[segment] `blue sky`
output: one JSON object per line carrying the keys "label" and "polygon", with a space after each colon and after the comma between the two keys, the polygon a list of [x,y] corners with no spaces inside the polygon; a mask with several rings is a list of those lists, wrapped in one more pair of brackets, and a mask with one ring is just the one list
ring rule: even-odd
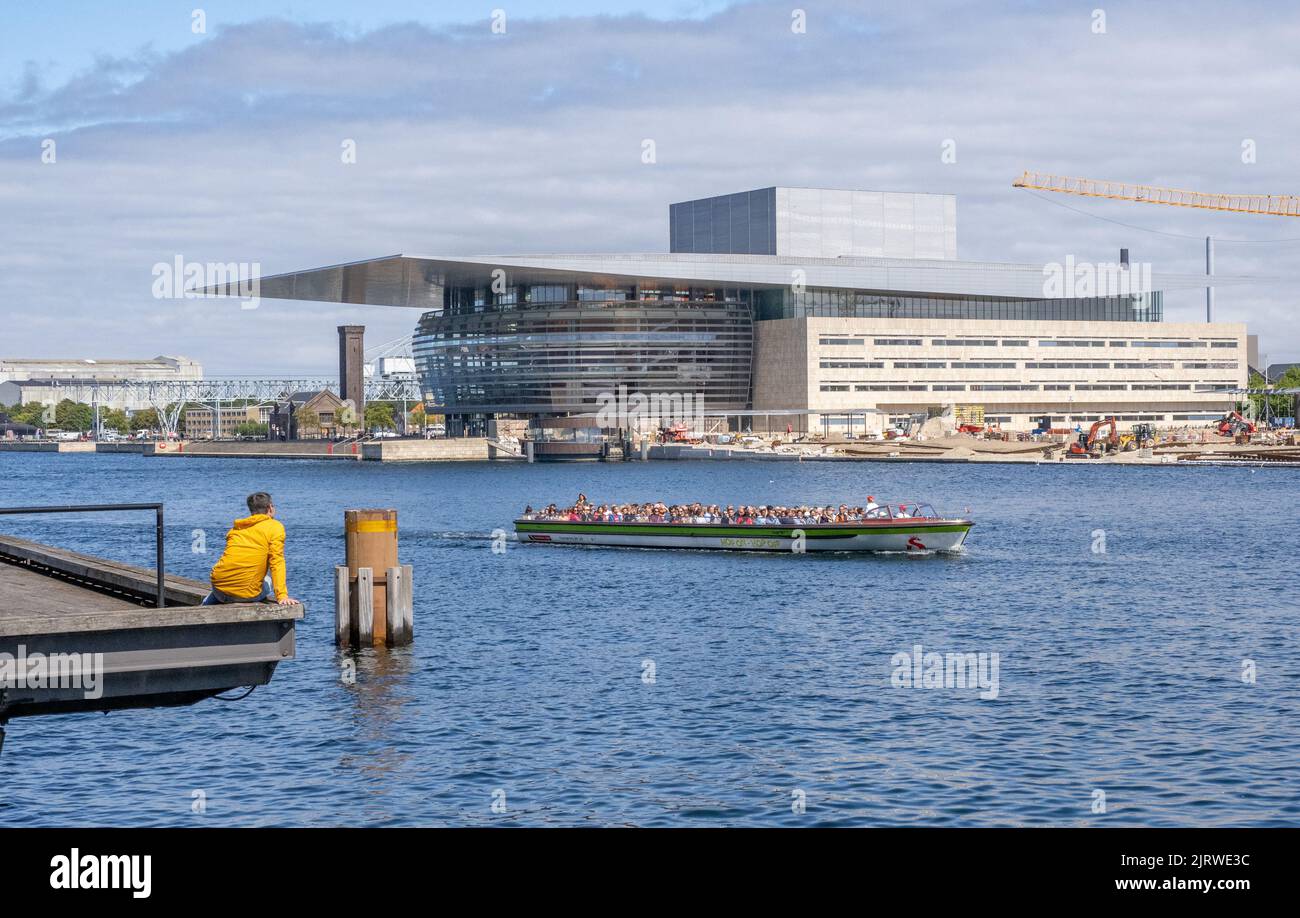
{"label": "blue sky", "polygon": [[[1216,236],[1221,274],[1293,275],[1298,245],[1234,242],[1300,238],[1300,221],[1067,198],[1052,202],[1009,187],[1023,168],[1226,192],[1297,193],[1300,11],[1267,2],[1107,2],[1105,32],[1094,29],[1091,3],[924,0],[906,4],[807,0],[805,33],[791,31],[792,3],[483,2],[137,2],[49,2],[0,6],[0,351],[4,356],[121,357],[181,352],[215,373],[329,372],[335,324],[362,320],[375,342],[411,332],[414,312],[269,302],[249,312],[218,301],[161,301],[151,296],[152,266],[175,259],[259,263],[266,274],[399,252],[457,255],[586,251],[665,251],[669,202],[775,184],[948,192],[958,194],[958,255],[964,259],[1035,263],[1114,259],[1121,245],[1161,273],[1203,270],[1203,235]],[[1271,362],[1300,359],[1292,283],[1220,288],[1217,318],[1248,322]],[[1185,290],[1167,297],[1167,318],[1194,321],[1203,315],[1202,294]],[[497,6],[507,11],[506,35],[492,34],[488,17]],[[191,33],[191,10],[206,12],[207,33]],[[646,138],[656,141],[656,163],[640,159]],[[340,161],[345,141],[356,144],[357,162]],[[47,142],[58,151],[55,163],[41,162]],[[940,159],[950,140],[957,160]]]}
{"label": "blue sky", "polygon": [[278,17],[296,21],[332,22],[353,34],[407,20],[437,27],[487,18],[493,9],[504,8],[511,18],[639,14],[664,20],[701,18],[730,4],[705,0],[654,3],[635,0],[428,0],[314,0],[310,2],[282,2],[278,0],[131,0],[122,3],[99,0],[54,0],[26,5],[21,14],[6,13],[0,36],[0,80],[19,80],[29,59],[42,67],[48,79],[64,80],[102,55],[132,52],[146,46],[161,53],[180,51],[202,38],[191,32],[191,13],[197,8],[205,11],[210,29]]}

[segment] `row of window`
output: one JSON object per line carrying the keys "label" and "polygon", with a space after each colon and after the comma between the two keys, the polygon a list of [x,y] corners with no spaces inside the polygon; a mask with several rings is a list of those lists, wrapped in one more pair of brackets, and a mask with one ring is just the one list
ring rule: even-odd
{"label": "row of window", "polygon": [[[1128,415],[1112,415],[1048,416],[1035,413],[1020,415],[1036,422],[1045,416],[1053,426],[1080,423],[1091,423],[1113,417],[1118,421],[1162,421],[1168,418],[1177,421],[1207,421],[1218,420],[1222,415],[1213,413],[1179,414],[1168,415],[1161,413],[1152,413],[1148,412]],[[988,424],[1010,424],[1015,416],[994,416],[986,415],[984,421]],[[910,415],[890,416],[890,423],[896,425],[910,418]]]}
{"label": "row of window", "polygon": [[760,291],[756,293],[756,318],[760,320],[803,317],[923,319],[954,319],[1040,321],[1099,321],[1160,322],[1163,316],[1163,294],[1159,290],[1144,294],[1110,297],[1038,299],[1019,299],[950,294],[909,295],[886,291],[854,291],[841,289],[806,288]]}
{"label": "row of window", "polygon": [[[1208,341],[1204,340],[1129,340],[1039,339],[1035,342],[1025,339],[945,338],[936,338],[929,341],[930,346],[953,347],[979,346],[1026,347],[1035,344],[1040,347],[1117,347],[1174,348],[1238,348],[1237,340]],[[921,346],[925,343],[922,337],[888,337],[871,339],[874,346]],[[821,336],[818,343],[823,346],[862,346],[866,344],[866,337],[843,337]]]}
{"label": "row of window", "polygon": [[946,383],[918,384],[855,382],[821,383],[820,392],[872,391],[932,391],[936,392],[977,391],[1152,391],[1216,391],[1231,387],[1233,383],[1179,384],[1172,383],[1092,384],[1070,384],[1062,383],[1042,384],[1020,383]]}
{"label": "row of window", "polygon": [[[1174,369],[1176,363],[1159,361],[1147,362],[1034,361],[1027,361],[1022,365],[1026,369],[1136,369],[1141,370]],[[1020,365],[1015,361],[892,361],[892,368],[913,369],[1015,369]],[[852,360],[822,360],[819,364],[822,369],[839,369],[884,368],[884,361]],[[1181,369],[1207,369],[1236,370],[1240,365],[1235,361],[1220,361],[1216,362],[1185,362],[1181,364]]]}

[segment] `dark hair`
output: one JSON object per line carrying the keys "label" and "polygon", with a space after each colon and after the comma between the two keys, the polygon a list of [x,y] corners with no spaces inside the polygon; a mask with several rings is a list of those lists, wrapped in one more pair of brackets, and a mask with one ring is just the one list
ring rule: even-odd
{"label": "dark hair", "polygon": [[255,515],[267,513],[272,505],[272,499],[268,492],[256,492],[247,496],[247,505],[250,513]]}

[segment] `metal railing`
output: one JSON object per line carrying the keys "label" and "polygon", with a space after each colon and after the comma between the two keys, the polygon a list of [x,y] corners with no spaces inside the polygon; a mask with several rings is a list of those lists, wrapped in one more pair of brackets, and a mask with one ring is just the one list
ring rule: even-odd
{"label": "metal railing", "polygon": [[160,609],[165,607],[164,527],[164,505],[160,503],[135,503],[127,504],[71,505],[56,506],[0,508],[0,515],[20,515],[66,513],[134,511],[153,510],[156,515],[156,607]]}

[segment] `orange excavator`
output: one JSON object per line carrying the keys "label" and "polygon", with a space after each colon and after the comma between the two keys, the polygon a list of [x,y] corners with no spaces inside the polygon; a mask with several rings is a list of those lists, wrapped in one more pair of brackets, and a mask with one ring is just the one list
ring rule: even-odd
{"label": "orange excavator", "polygon": [[[1108,451],[1113,451],[1119,448],[1120,440],[1117,428],[1117,423],[1115,417],[1111,417],[1095,422],[1091,427],[1088,433],[1080,433],[1077,442],[1071,444],[1067,452],[1067,456],[1078,458],[1090,457],[1095,458],[1099,457]],[[1106,428],[1110,429],[1105,436],[1101,436],[1101,431]]]}

